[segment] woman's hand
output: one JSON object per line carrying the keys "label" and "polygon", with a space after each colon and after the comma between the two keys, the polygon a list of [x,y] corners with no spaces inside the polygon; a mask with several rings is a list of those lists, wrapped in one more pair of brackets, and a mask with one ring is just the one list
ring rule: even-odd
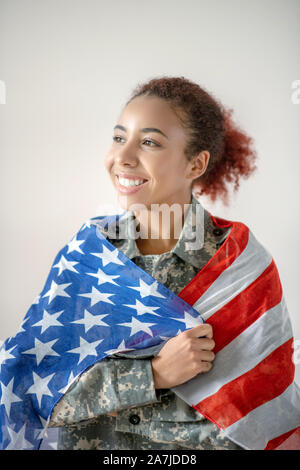
{"label": "woman's hand", "polygon": [[193,328],[185,331],[167,341],[165,345],[161,350],[158,355],[151,360],[155,389],[167,388],[171,388],[181,384],[201,373],[208,372],[211,368],[215,355],[212,350],[216,344],[212,338],[213,334],[211,325],[207,324],[200,324]]}

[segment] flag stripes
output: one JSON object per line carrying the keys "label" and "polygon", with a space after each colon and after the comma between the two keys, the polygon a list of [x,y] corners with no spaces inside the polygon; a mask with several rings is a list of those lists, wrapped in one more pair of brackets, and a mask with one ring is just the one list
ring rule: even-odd
{"label": "flag stripes", "polygon": [[[266,315],[262,316],[242,333],[216,354],[212,369],[208,372],[197,376],[188,382],[173,388],[181,397],[191,405],[197,405],[201,402],[215,393],[225,385],[231,382],[252,369],[268,355],[272,353],[275,349],[290,339],[292,335],[292,330],[289,318],[285,315],[286,310],[280,304],[272,309],[272,313],[269,311],[270,316]],[[271,334],[280,328],[280,334]]]}
{"label": "flag stripes", "polygon": [[[230,439],[245,448],[254,449],[275,448],[288,439],[300,448],[300,428],[294,427],[300,425],[300,396],[299,389],[294,381],[295,367],[293,361],[293,332],[276,264],[271,255],[257,240],[246,225],[234,222],[232,230],[224,243],[224,252],[219,250],[203,269],[179,294],[186,302],[190,303],[213,328],[216,357],[211,370],[205,374],[200,374],[189,381],[172,389],[181,398],[222,429]],[[291,414],[283,417],[283,411],[291,409]],[[278,422],[274,424],[274,415]],[[222,253],[222,259],[217,259]]]}
{"label": "flag stripes", "polygon": [[[299,406],[300,400],[300,389],[292,383],[283,393],[272,400],[256,408],[238,421],[226,429],[226,435],[236,441],[246,443],[247,448],[252,449],[262,450],[266,448],[269,442],[275,438],[291,431],[294,433],[289,436],[297,435],[299,429],[300,417],[300,410]],[[300,435],[294,448],[300,450]]]}
{"label": "flag stripes", "polygon": [[[220,427],[224,429],[234,423],[247,414],[253,409],[271,400],[283,392],[293,381],[295,366],[291,360],[292,342],[292,338],[286,342],[275,350],[266,358],[249,371],[226,384],[215,394],[203,400],[195,407],[199,412],[203,409],[207,415],[212,417],[214,421],[218,423]],[[282,364],[289,363],[289,367],[284,369],[284,374],[282,374]],[[274,373],[278,377],[274,383]]]}
{"label": "flag stripes", "polygon": [[[206,320],[213,328],[214,339],[216,344],[214,351],[216,353],[224,347],[231,341],[245,330],[262,315],[275,306],[279,304],[282,298],[282,288],[274,261],[272,262],[261,275],[258,279],[257,279],[245,289]],[[261,301],[263,295],[264,297],[264,302]],[[269,296],[264,295],[267,291]]]}

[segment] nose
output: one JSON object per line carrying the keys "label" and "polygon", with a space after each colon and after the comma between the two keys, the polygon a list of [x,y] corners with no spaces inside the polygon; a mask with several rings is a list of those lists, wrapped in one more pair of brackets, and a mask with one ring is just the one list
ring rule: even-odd
{"label": "nose", "polygon": [[115,154],[115,161],[117,165],[124,166],[130,166],[135,167],[138,163],[138,159],[134,150],[130,145],[124,145],[123,147],[118,149]]}

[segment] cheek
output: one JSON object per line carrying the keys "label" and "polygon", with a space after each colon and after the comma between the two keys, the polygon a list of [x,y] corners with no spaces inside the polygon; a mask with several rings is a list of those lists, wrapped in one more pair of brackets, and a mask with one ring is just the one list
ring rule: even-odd
{"label": "cheek", "polygon": [[170,167],[170,162],[169,162],[165,159],[161,159],[158,161],[152,161],[150,164],[149,161],[144,165],[148,173],[148,174],[152,175],[153,178],[158,181],[166,180],[169,174],[172,170]]}
{"label": "cheek", "polygon": [[113,161],[113,156],[112,158],[111,154],[107,154],[105,157],[104,162],[105,167],[108,172],[110,172],[112,167]]}

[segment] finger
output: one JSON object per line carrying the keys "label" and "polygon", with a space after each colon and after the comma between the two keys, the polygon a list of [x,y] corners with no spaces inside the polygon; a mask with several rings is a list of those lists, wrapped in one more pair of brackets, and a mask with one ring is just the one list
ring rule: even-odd
{"label": "finger", "polygon": [[205,323],[203,324],[197,325],[197,326],[191,329],[186,331],[186,336],[193,337],[206,337],[211,339],[213,337],[213,333],[211,325],[207,323]]}
{"label": "finger", "polygon": [[202,372],[206,372],[210,370],[212,367],[212,363],[207,361],[201,361],[200,368],[201,369],[200,373]]}
{"label": "finger", "polygon": [[215,346],[215,342],[213,339],[207,338],[196,338],[194,339],[193,340],[193,347],[199,351],[204,350],[212,351],[213,350]]}
{"label": "finger", "polygon": [[203,362],[212,362],[215,358],[215,354],[211,351],[207,351],[203,350],[199,352],[199,360],[201,360]]}

